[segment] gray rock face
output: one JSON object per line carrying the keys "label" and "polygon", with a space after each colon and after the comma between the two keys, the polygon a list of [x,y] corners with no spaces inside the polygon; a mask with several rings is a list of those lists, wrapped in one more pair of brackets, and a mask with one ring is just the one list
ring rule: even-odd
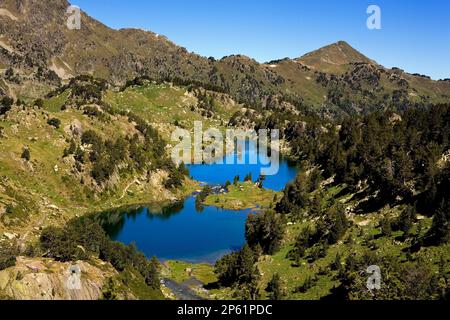
{"label": "gray rock face", "polygon": [[78,120],[73,120],[70,125],[66,126],[64,129],[64,131],[68,134],[73,136],[74,137],[81,137],[81,136],[83,133],[83,128],[81,122]]}
{"label": "gray rock face", "polygon": [[0,293],[16,300],[98,300],[102,294],[102,288],[107,278],[114,276],[116,273],[113,268],[105,264],[101,269],[86,262],[78,262],[74,265],[56,262],[49,259],[38,259],[19,257],[18,256],[16,266],[7,269],[0,272]]}

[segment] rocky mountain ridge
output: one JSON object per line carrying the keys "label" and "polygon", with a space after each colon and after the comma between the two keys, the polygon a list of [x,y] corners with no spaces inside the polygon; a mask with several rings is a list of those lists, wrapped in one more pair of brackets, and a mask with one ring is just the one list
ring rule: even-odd
{"label": "rocky mountain ridge", "polygon": [[219,91],[229,93],[238,101],[256,107],[266,107],[264,102],[269,97],[291,102],[299,109],[312,109],[334,114],[369,112],[375,109],[391,107],[402,108],[429,103],[446,102],[450,100],[450,81],[434,81],[422,75],[411,75],[399,69],[386,69],[360,53],[345,42],[341,41],[295,59],[285,59],[263,64],[245,56],[237,55],[225,57],[220,60],[202,57],[174,44],[164,37],[151,32],[135,29],[114,30],[83,13],[81,17],[81,30],[69,30],[66,25],[68,17],[67,10],[70,4],[65,0],[5,0],[1,2],[0,21],[0,70],[4,69],[0,82],[0,93],[18,98],[28,99],[35,98],[74,76],[82,74],[91,74],[117,84],[122,84],[135,77],[141,76],[183,83],[194,83]]}

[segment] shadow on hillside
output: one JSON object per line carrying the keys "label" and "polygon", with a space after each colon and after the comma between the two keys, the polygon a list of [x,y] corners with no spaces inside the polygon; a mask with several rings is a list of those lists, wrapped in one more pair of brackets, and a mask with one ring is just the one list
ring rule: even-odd
{"label": "shadow on hillside", "polygon": [[220,284],[217,280],[217,282],[215,282],[203,285],[203,288],[209,291],[209,290],[213,290],[218,289],[220,288]]}
{"label": "shadow on hillside", "polygon": [[373,197],[361,202],[356,206],[355,211],[358,214],[366,214],[368,213],[380,211],[386,204],[386,202],[381,199]]}

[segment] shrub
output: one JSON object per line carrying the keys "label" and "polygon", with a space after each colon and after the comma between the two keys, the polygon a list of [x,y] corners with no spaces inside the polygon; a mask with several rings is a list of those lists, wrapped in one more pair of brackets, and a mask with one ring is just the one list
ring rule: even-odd
{"label": "shrub", "polygon": [[82,249],[77,247],[77,243],[71,238],[69,233],[65,230],[61,228],[53,227],[49,227],[44,229],[40,237],[41,247],[43,251],[45,256],[49,257],[61,262],[74,261],[79,260],[85,258]]}
{"label": "shrub", "polygon": [[18,248],[14,244],[8,243],[0,243],[0,270],[2,270],[6,269],[15,265],[16,261],[16,256],[18,253]]}
{"label": "shrub", "polygon": [[61,124],[61,121],[59,119],[55,118],[50,118],[52,119],[49,119],[47,123],[51,126],[52,126],[57,129],[59,129]]}
{"label": "shrub", "polygon": [[44,101],[41,99],[37,99],[36,101],[35,99],[34,105],[41,109],[44,107]]}
{"label": "shrub", "polygon": [[326,244],[318,243],[311,248],[308,258],[308,262],[311,263],[323,258],[326,257],[327,251],[327,246]]}
{"label": "shrub", "polygon": [[22,154],[21,153],[21,158],[27,161],[30,161],[31,156],[30,154],[30,150],[28,148],[24,148]]}
{"label": "shrub", "polygon": [[84,144],[96,146],[102,145],[103,143],[102,139],[101,138],[96,132],[92,130],[88,130],[82,134],[81,141]]}
{"label": "shrub", "polygon": [[74,140],[72,139],[70,143],[69,147],[64,150],[64,155],[62,156],[66,157],[70,155],[74,155],[77,150],[77,146]]}
{"label": "shrub", "polygon": [[119,289],[118,285],[119,286],[113,278],[108,278],[106,281],[104,286],[102,290],[102,300],[112,301],[117,300],[119,300],[119,296],[118,293]]}
{"label": "shrub", "polygon": [[83,110],[83,113],[86,115],[93,117],[98,117],[102,115],[103,114],[97,107],[89,106],[85,106]]}

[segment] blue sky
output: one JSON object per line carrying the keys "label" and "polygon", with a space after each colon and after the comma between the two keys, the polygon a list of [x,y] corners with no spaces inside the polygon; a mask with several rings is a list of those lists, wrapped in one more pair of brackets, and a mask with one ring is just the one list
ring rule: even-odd
{"label": "blue sky", "polygon": [[[298,57],[308,52],[339,40],[344,40],[363,53],[386,67],[398,66],[409,72],[426,74],[436,79],[443,78],[450,78],[450,0],[317,0],[313,1],[295,0],[152,0],[71,0],[70,2],[81,7],[85,12],[109,26],[116,29],[131,27],[148,30],[164,35],[179,45],[204,56],[213,56],[217,58],[232,54],[245,54],[261,62],[287,57]],[[370,30],[366,27],[367,7],[372,4],[379,5],[382,13],[382,30]]]}

